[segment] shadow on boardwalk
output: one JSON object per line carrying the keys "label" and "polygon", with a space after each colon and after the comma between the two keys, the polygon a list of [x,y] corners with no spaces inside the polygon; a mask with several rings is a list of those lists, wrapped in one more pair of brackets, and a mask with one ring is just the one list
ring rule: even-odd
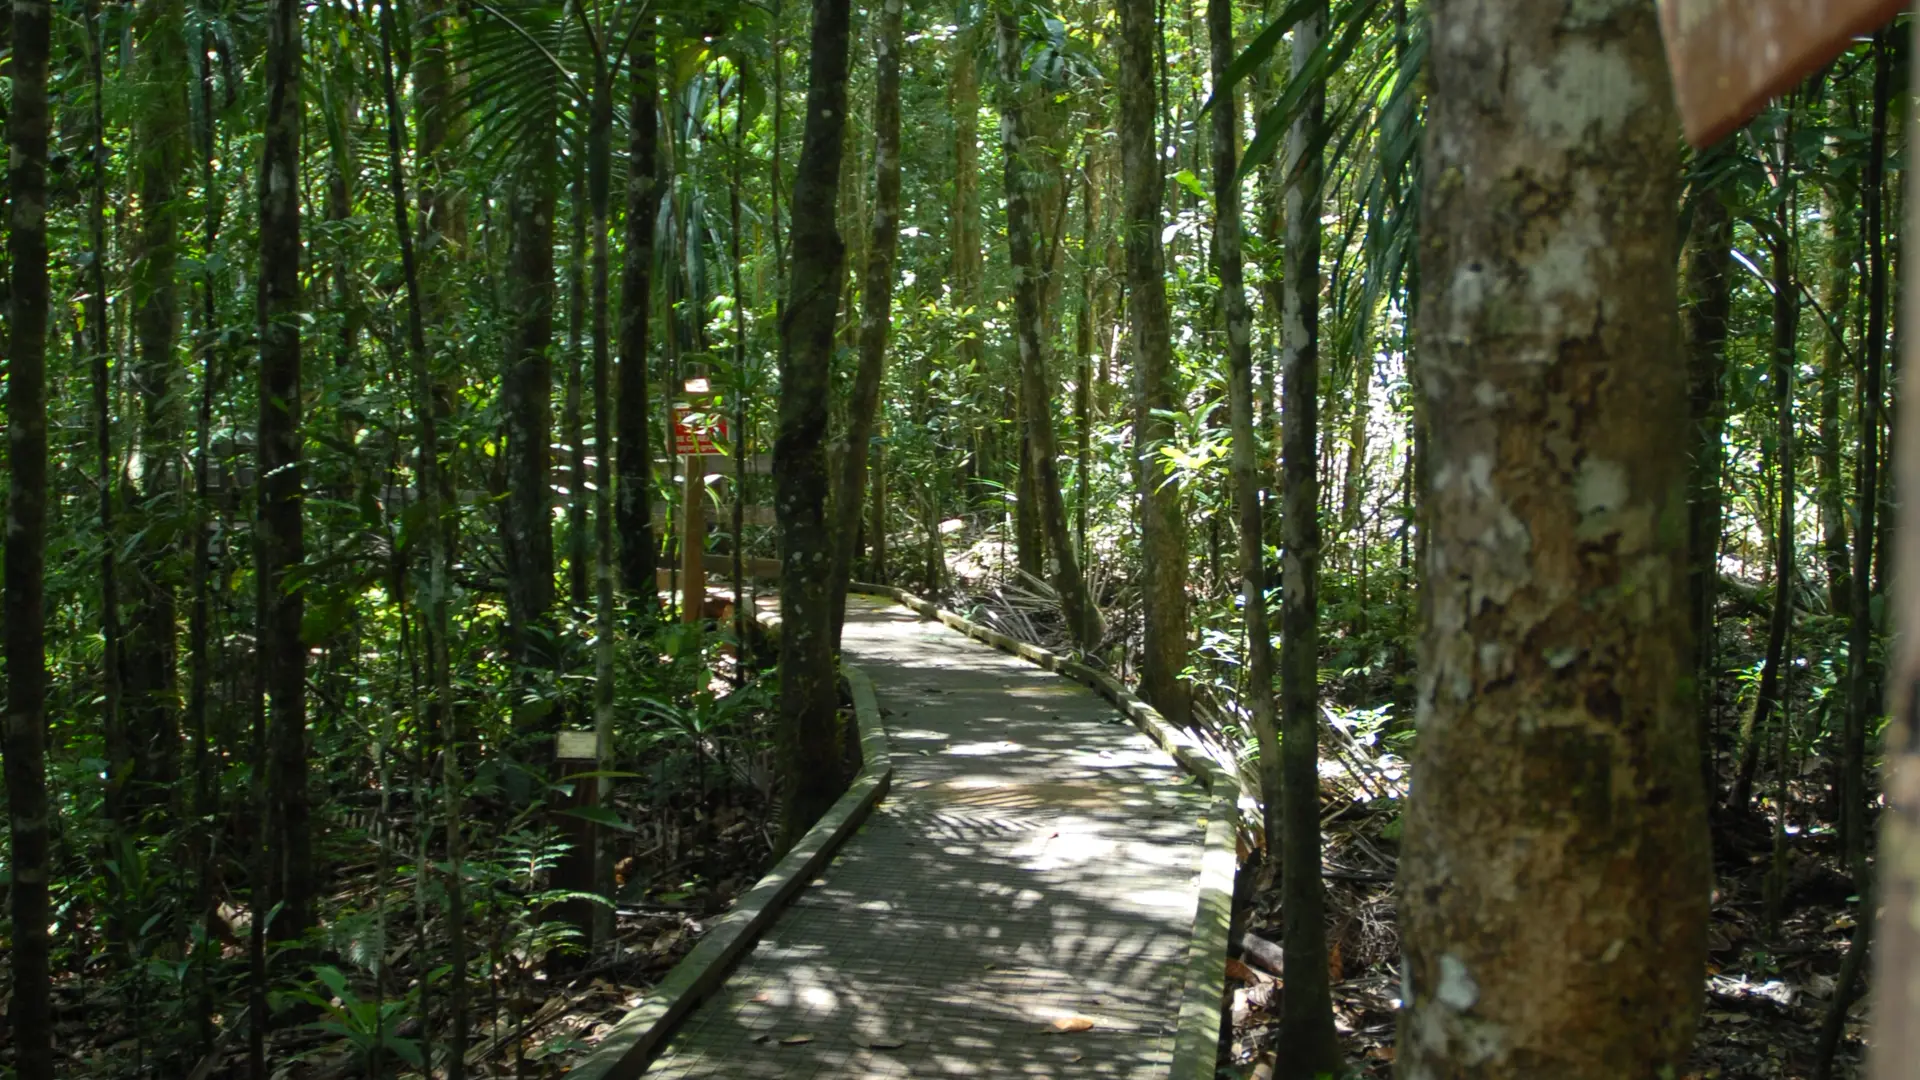
{"label": "shadow on boardwalk", "polygon": [[[891,739],[895,770],[892,793],[826,871],[765,936],[722,989],[695,1011],[649,1072],[650,1077],[782,1078],[943,1076],[1156,1077],[1168,1073],[1184,958],[1194,910],[1205,796],[1167,757],[1093,692],[880,601],[852,600],[843,650],[873,678]],[[1088,1030],[1060,1032],[1055,1021],[1092,1021]]]}

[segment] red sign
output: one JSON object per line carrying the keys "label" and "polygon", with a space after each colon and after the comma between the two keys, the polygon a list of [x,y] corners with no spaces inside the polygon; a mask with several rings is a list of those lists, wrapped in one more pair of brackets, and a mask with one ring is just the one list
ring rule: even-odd
{"label": "red sign", "polygon": [[1771,98],[1785,92],[1847,48],[1854,36],[1874,31],[1907,6],[1907,0],[1659,0],[1660,17],[1677,102],[1687,138],[1696,148],[1710,145],[1745,123]]}
{"label": "red sign", "polygon": [[728,437],[728,428],[725,419],[715,412],[696,409],[688,405],[674,405],[675,453],[681,455],[716,455],[722,452],[718,445]]}

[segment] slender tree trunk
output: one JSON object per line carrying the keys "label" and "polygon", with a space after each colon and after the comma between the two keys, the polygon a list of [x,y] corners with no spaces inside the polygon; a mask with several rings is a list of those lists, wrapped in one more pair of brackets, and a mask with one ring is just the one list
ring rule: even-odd
{"label": "slender tree trunk", "polygon": [[900,212],[900,53],[904,45],[903,0],[880,0],[875,38],[876,80],[873,113],[874,143],[874,192],[871,225],[861,287],[861,314],[858,342],[859,358],[848,408],[847,444],[834,501],[841,524],[833,552],[830,604],[833,615],[833,640],[838,647],[858,530],[865,503],[870,444],[875,428],[890,332]]}
{"label": "slender tree trunk", "polygon": [[1091,159],[1083,166],[1081,276],[1075,331],[1075,392],[1074,396],[1076,483],[1075,510],[1075,543],[1082,568],[1091,569],[1093,557],[1088,538],[1091,514],[1092,434],[1093,419],[1094,341],[1095,304],[1094,270],[1098,239],[1095,232],[1095,209],[1098,199]]}
{"label": "slender tree trunk", "polygon": [[[1860,451],[1856,466],[1855,509],[1858,514],[1853,552],[1847,669],[1847,712],[1843,732],[1840,770],[1841,840],[1850,865],[1858,867],[1864,859],[1869,829],[1867,818],[1867,733],[1882,701],[1873,661],[1873,569],[1879,556],[1880,431],[1888,314],[1888,279],[1884,241],[1885,232],[1888,107],[1892,67],[1890,32],[1883,30],[1874,43],[1874,95],[1869,152],[1862,180],[1864,213],[1862,222],[1867,254],[1867,325],[1863,345],[1859,415]],[[1888,732],[1890,769],[1896,734]],[[1911,484],[1912,473],[1901,473],[1899,480]],[[1906,310],[1915,311],[1910,299]]]}
{"label": "slender tree trunk", "polygon": [[1822,297],[1826,325],[1822,334],[1819,418],[1817,441],[1817,491],[1822,529],[1821,551],[1826,572],[1829,612],[1843,618],[1850,612],[1851,598],[1848,525],[1840,436],[1842,387],[1848,356],[1843,334],[1850,300],[1853,240],[1849,208],[1836,198],[1822,208],[1827,220],[1830,250]]}
{"label": "slender tree trunk", "polygon": [[505,422],[506,494],[502,526],[509,622],[514,662],[524,668],[518,678],[524,683],[527,667],[544,667],[548,662],[547,634],[554,595],[554,563],[550,506],[550,469],[553,284],[553,228],[556,203],[551,172],[555,149],[552,128],[542,125],[524,152],[511,184],[507,292],[508,341],[501,395]]}
{"label": "slender tree trunk", "polygon": [[1784,129],[1779,140],[1782,195],[1773,225],[1773,358],[1770,370],[1777,422],[1778,520],[1775,532],[1774,602],[1760,682],[1753,711],[1742,724],[1740,758],[1729,800],[1729,807],[1740,812],[1748,807],[1770,719],[1786,698],[1789,671],[1787,649],[1791,628],[1795,574],[1795,445],[1793,397],[1797,349],[1798,303],[1792,264],[1791,131]]}
{"label": "slender tree trunk", "polygon": [[[747,604],[757,602],[744,595],[747,588],[745,566],[745,513],[748,489],[748,394],[751,388],[748,374],[746,313],[748,305],[742,271],[742,173],[746,159],[745,143],[748,125],[747,98],[744,92],[735,94],[735,134],[732,166],[729,171],[729,257],[732,291],[733,367],[735,383],[732,393],[734,410],[732,435],[733,483],[731,522],[733,609],[733,630],[736,643],[746,643],[754,615]],[[740,659],[734,665],[735,686],[744,686],[749,679],[748,665]]]}
{"label": "slender tree trunk", "polygon": [[[1678,1074],[1689,1055],[1703,974],[1710,867],[1691,698],[1683,533],[1685,463],[1670,441],[1687,420],[1685,372],[1676,351],[1676,128],[1655,8],[1638,0],[1611,0],[1555,15],[1518,0],[1438,0],[1431,11],[1430,98],[1421,212],[1420,389],[1434,418],[1419,741],[1399,881],[1406,990],[1396,1057],[1399,1076],[1488,1080],[1549,1075],[1573,1080]],[[1603,72],[1609,92],[1578,107],[1554,85],[1572,72]]]}
{"label": "slender tree trunk", "polygon": [[[222,381],[217,301],[219,281],[210,265],[201,270],[196,350],[199,354],[201,383],[196,418],[189,623],[189,687],[186,721],[192,737],[194,782],[192,812],[195,821],[208,823],[218,811],[218,786],[211,726],[213,539],[211,488],[212,429],[216,386]],[[199,1049],[203,1055],[213,1050],[216,991],[213,964],[219,949],[215,936],[218,843],[211,832],[203,828],[194,830],[193,864],[196,876],[196,894],[192,916],[203,920],[207,932],[194,950]],[[193,49],[197,65],[200,166],[204,191],[202,231],[203,250],[217,250],[222,207],[216,172],[216,129],[212,68],[204,38]],[[97,347],[105,352],[105,295],[100,299],[101,332]],[[104,385],[95,405],[105,413]],[[102,440],[103,472],[110,440]],[[104,224],[95,235],[104,248]]]}
{"label": "slender tree trunk", "polygon": [[586,451],[583,424],[583,362],[586,303],[587,188],[584,171],[577,168],[573,186],[572,235],[567,264],[567,311],[568,331],[566,384],[564,390],[561,440],[567,451],[567,574],[569,601],[578,612],[590,609],[594,600],[591,580],[592,538],[588,521],[588,505],[591,498],[586,489]]}
{"label": "slender tree trunk", "polygon": [[826,521],[828,393],[834,332],[845,246],[837,230],[834,211],[845,128],[849,50],[850,0],[814,0],[804,138],[792,200],[792,260],[788,297],[781,319],[781,396],[774,459],[777,515],[782,539],[781,616],[778,741],[788,783],[783,814],[784,848],[799,838],[835,801],[841,788],[836,735],[837,691],[829,581],[834,536]]}
{"label": "slender tree trunk", "polygon": [[[101,576],[103,649],[102,727],[110,778],[104,790],[104,805],[112,833],[125,836],[129,823],[124,770],[132,758],[122,705],[123,663],[118,554],[122,541],[116,510],[119,488],[112,430],[112,337],[109,326],[107,265],[110,258],[106,228],[108,150],[105,143],[104,106],[104,35],[100,28],[100,9],[97,0],[91,0],[88,9],[90,75],[93,93],[90,140],[88,225],[89,259],[85,274],[86,300],[83,307],[88,348],[92,355],[93,396],[100,523],[102,537]],[[110,917],[107,936],[115,940],[124,936],[118,920]],[[117,875],[109,883],[117,889]]]}
{"label": "slender tree trunk", "polygon": [[[1212,110],[1212,160],[1215,204],[1214,247],[1220,282],[1230,370],[1229,391],[1232,431],[1234,497],[1238,513],[1241,590],[1247,646],[1247,682],[1245,700],[1253,725],[1259,756],[1265,834],[1270,851],[1283,837],[1281,755],[1274,700],[1274,660],[1266,606],[1265,555],[1254,415],[1253,367],[1251,341],[1252,318],[1244,287],[1237,123],[1239,106],[1236,93],[1230,88],[1218,94]],[[1207,20],[1211,49],[1213,86],[1227,86],[1226,72],[1235,56],[1231,0],[1207,0]]]}
{"label": "slender tree trunk", "polygon": [[[604,774],[613,768],[614,742],[615,576],[614,555],[615,517],[614,492],[612,366],[610,347],[610,259],[608,247],[611,191],[611,139],[615,69],[609,55],[608,24],[603,21],[598,28],[594,55],[593,84],[588,141],[588,187],[592,216],[591,260],[592,380],[596,488],[594,497],[595,667],[594,720],[598,769]],[[595,826],[591,869],[594,888],[606,896],[613,892],[613,862],[606,832]],[[588,948],[601,947],[610,940],[614,928],[613,911],[605,904],[593,906]],[[604,775],[596,781],[599,805],[610,800],[613,779]],[[587,13],[576,3],[584,23]]]}
{"label": "slender tree trunk", "polygon": [[1176,726],[1185,727],[1190,721],[1189,689],[1181,677],[1187,662],[1186,540],[1179,485],[1160,463],[1160,449],[1177,436],[1169,415],[1177,406],[1162,244],[1163,160],[1153,133],[1157,110],[1154,85],[1156,22],[1153,0],[1120,0],[1120,53],[1119,133],[1125,194],[1123,225],[1135,382],[1135,456],[1140,495],[1146,632],[1141,684],[1147,699]]}
{"label": "slender tree trunk", "polygon": [[618,463],[616,486],[621,580],[629,602],[644,612],[658,611],[656,576],[658,546],[651,520],[653,446],[650,432],[648,362],[654,232],[659,200],[656,183],[658,118],[654,29],[650,16],[632,44],[631,75],[633,99],[629,111],[630,133],[626,198],[626,238],[620,325],[616,431]]}
{"label": "slender tree trunk", "polygon": [[50,980],[49,825],[45,754],[47,733],[44,580],[47,506],[46,347],[49,294],[46,220],[48,131],[47,87],[50,47],[50,10],[45,0],[15,0],[12,6],[11,107],[7,117],[10,292],[8,299],[6,403],[9,479],[4,568],[5,653],[7,692],[4,767],[8,801],[12,987],[9,1008],[14,1073],[22,1080],[51,1080],[54,1076]]}
{"label": "slender tree trunk", "polygon": [[[13,36],[13,2],[0,3],[0,79],[9,77]],[[10,259],[0,259],[0,306],[10,303],[11,292],[9,278]],[[0,169],[0,206],[10,206],[11,184],[4,171]],[[0,214],[0,241],[10,234],[9,214]],[[8,101],[0,101],[0,125],[9,123],[10,110]]]}
{"label": "slender tree trunk", "polygon": [[405,124],[395,85],[393,49],[396,16],[392,0],[383,0],[380,11],[382,82],[387,123],[389,192],[407,296],[407,355],[418,435],[417,486],[424,509],[424,531],[429,563],[425,595],[414,602],[424,610],[429,687],[427,729],[444,734],[442,759],[449,872],[446,877],[450,972],[448,1010],[453,1019],[447,1066],[450,1080],[463,1076],[467,1034],[465,918],[462,817],[463,776],[456,748],[459,732],[454,721],[448,611],[451,532],[444,496],[446,488],[438,443],[437,393],[426,340],[425,321],[432,299],[424,288],[413,241],[404,168]]}
{"label": "slender tree trunk", "polygon": [[134,379],[142,408],[138,489],[133,500],[137,545],[133,558],[127,633],[123,651],[125,722],[133,754],[124,782],[127,809],[132,818],[158,813],[155,831],[167,830],[167,808],[178,769],[179,722],[177,713],[175,529],[167,528],[163,519],[176,513],[180,489],[179,460],[184,423],[175,352],[180,309],[175,279],[182,202],[176,202],[174,183],[187,166],[187,109],[183,13],[179,0],[152,0],[137,8],[134,28],[140,43],[137,64],[142,83],[135,135],[134,182],[139,192],[139,229],[129,273],[138,353]]}
{"label": "slender tree trunk", "polygon": [[301,637],[304,594],[297,573],[304,558],[302,433],[300,236],[301,6],[293,0],[269,0],[266,70],[267,106],[260,192],[261,265],[257,300],[260,346],[256,563],[259,646],[267,700],[269,748],[267,840],[279,911],[270,930],[276,940],[294,940],[311,925],[314,880],[308,818],[305,671],[306,648]]}
{"label": "slender tree trunk", "polygon": [[1002,109],[1002,155],[1004,165],[1009,253],[1015,276],[1015,313],[1026,459],[1022,471],[1031,475],[1036,516],[1043,520],[1052,570],[1051,577],[1074,641],[1084,650],[1093,651],[1105,636],[1101,617],[1089,594],[1078,562],[1059,478],[1057,444],[1053,425],[1051,384],[1046,372],[1042,273],[1038,260],[1032,164],[1028,138],[1022,55],[1017,22],[1011,13],[1002,9],[997,18],[997,42],[1004,98]]}
{"label": "slender tree trunk", "polygon": [[[441,326],[454,300],[454,291],[438,283],[434,268],[462,257],[467,243],[467,200],[451,177],[453,155],[464,135],[458,98],[461,89],[452,69],[449,42],[452,3],[447,0],[426,0],[416,12],[418,24],[414,34],[412,78],[417,129],[415,151],[421,166],[419,190],[419,251],[430,323]],[[444,412],[451,403],[436,381],[436,395]]]}
{"label": "slender tree trunk", "polygon": [[867,527],[870,538],[867,571],[876,583],[885,584],[889,582],[887,529],[889,513],[885,452],[885,429],[879,428],[873,443],[870,470],[872,478],[870,515]]}
{"label": "slender tree trunk", "polygon": [[1690,621],[1696,649],[1697,718],[1704,788],[1711,802],[1718,785],[1713,753],[1715,702],[1714,687],[1718,675],[1716,605],[1723,509],[1722,502],[1724,383],[1728,321],[1731,309],[1732,217],[1722,192],[1707,189],[1695,202],[1687,282],[1691,301],[1686,313],[1690,449],[1688,528],[1688,576]]}
{"label": "slender tree trunk", "polygon": [[[1284,158],[1287,175],[1296,179],[1285,195],[1286,242],[1281,377],[1283,431],[1281,477],[1282,644],[1279,660],[1282,792],[1282,905],[1286,920],[1283,945],[1299,973],[1289,978],[1282,1019],[1282,1039],[1292,1048],[1284,1075],[1302,1080],[1339,1071],[1342,1060],[1332,1021],[1324,908],[1318,767],[1318,578],[1320,551],[1318,449],[1319,339],[1322,155],[1325,83],[1310,90],[1300,118],[1288,133]],[[1294,78],[1299,78],[1325,32],[1327,8],[1321,3],[1295,26],[1290,56]]]}
{"label": "slender tree trunk", "polygon": [[[953,158],[953,212],[950,225],[949,271],[952,293],[960,311],[958,335],[954,345],[955,370],[976,376],[982,358],[981,341],[984,330],[981,317],[983,276],[979,192],[979,73],[977,57],[984,20],[964,27],[954,36],[948,66],[950,78],[948,99],[954,127]],[[963,507],[986,471],[977,452],[970,456],[962,476],[961,496]]]}

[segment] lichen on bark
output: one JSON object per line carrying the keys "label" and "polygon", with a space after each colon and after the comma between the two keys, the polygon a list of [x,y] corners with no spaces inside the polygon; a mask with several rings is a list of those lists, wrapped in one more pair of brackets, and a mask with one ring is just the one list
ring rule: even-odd
{"label": "lichen on bark", "polygon": [[1441,0],[1433,6],[1432,93],[1423,205],[1419,387],[1433,424],[1426,618],[1418,720],[1421,732],[1402,868],[1406,993],[1399,1064],[1402,1077],[1652,1076],[1684,1062],[1698,1005],[1709,883],[1685,585],[1685,460],[1674,441],[1689,416],[1676,306],[1677,131],[1652,3],[1585,0],[1548,19],[1514,0]]}

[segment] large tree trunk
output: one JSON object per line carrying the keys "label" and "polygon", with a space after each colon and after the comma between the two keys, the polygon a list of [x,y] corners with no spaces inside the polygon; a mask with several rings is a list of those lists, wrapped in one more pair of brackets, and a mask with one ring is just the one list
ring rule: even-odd
{"label": "large tree trunk", "polygon": [[545,634],[555,591],[549,474],[550,469],[553,284],[553,221],[556,205],[551,173],[554,143],[551,129],[543,127],[529,145],[512,181],[507,276],[508,341],[502,395],[505,426],[507,491],[502,526],[509,622],[514,662],[525,667],[546,666]]}
{"label": "large tree trunk", "polygon": [[1687,309],[1689,424],[1688,589],[1691,627],[1696,649],[1697,720],[1704,788],[1710,799],[1718,786],[1713,753],[1715,686],[1717,674],[1716,592],[1722,525],[1722,494],[1725,354],[1728,322],[1731,309],[1732,217],[1721,191],[1707,189],[1695,202],[1687,275],[1691,303]]}
{"label": "large tree trunk", "polygon": [[[1741,726],[1740,757],[1728,804],[1735,812],[1747,809],[1772,714],[1786,701],[1789,672],[1786,652],[1791,629],[1795,578],[1795,443],[1793,399],[1799,306],[1793,273],[1791,237],[1792,219],[1791,192],[1783,189],[1778,196],[1771,246],[1773,278],[1773,317],[1771,378],[1777,426],[1775,438],[1778,479],[1778,516],[1774,539],[1774,599],[1763,665],[1754,707]],[[1783,129],[1778,143],[1781,155],[1780,172],[1782,188],[1792,181],[1791,131]]]}
{"label": "large tree trunk", "polygon": [[1177,407],[1162,242],[1163,161],[1155,139],[1156,93],[1154,85],[1156,24],[1153,0],[1120,0],[1120,75],[1118,123],[1124,181],[1124,229],[1129,314],[1134,348],[1136,478],[1139,485],[1146,629],[1141,684],[1146,697],[1175,725],[1185,727],[1190,719],[1189,690],[1181,676],[1187,662],[1186,540],[1180,488],[1161,463],[1160,449],[1177,438],[1170,414]]}
{"label": "large tree trunk", "polygon": [[834,544],[830,602],[836,648],[839,640],[854,553],[865,501],[870,443],[875,427],[890,331],[900,211],[900,53],[903,46],[903,0],[881,0],[874,48],[877,68],[874,104],[874,192],[871,227],[863,273],[857,367],[848,408],[847,441],[834,501],[841,528]]}
{"label": "large tree trunk", "polygon": [[[167,528],[163,519],[177,514],[180,489],[179,461],[184,422],[175,349],[180,311],[175,279],[182,202],[176,202],[175,179],[186,170],[188,125],[183,14],[179,0],[154,0],[137,7],[138,61],[142,84],[136,123],[135,183],[139,192],[139,231],[130,276],[138,359],[133,372],[142,412],[137,489],[133,494],[134,528],[140,538],[133,559],[123,657],[125,724],[132,756],[121,775],[125,809],[131,819],[166,810],[177,773],[179,732],[176,677],[176,529]],[[166,831],[164,812],[154,829]]]}
{"label": "large tree trunk", "polygon": [[47,85],[50,44],[50,10],[45,0],[14,0],[12,7],[11,108],[7,117],[9,221],[8,252],[12,278],[7,310],[8,350],[6,397],[9,479],[4,568],[4,644],[7,686],[4,769],[8,800],[12,987],[8,1015],[13,1043],[13,1068],[20,1080],[51,1080],[55,1075],[50,1001],[49,816],[45,768],[46,690],[44,579],[46,528],[47,462],[45,358],[49,297],[46,219],[48,128]]}
{"label": "large tree trunk", "polygon": [[1207,0],[1213,86],[1229,88],[1219,93],[1212,112],[1212,160],[1215,201],[1214,247],[1220,282],[1230,371],[1229,392],[1232,433],[1233,494],[1238,512],[1241,589],[1247,646],[1247,684],[1245,696],[1258,748],[1265,832],[1270,851],[1283,837],[1281,753],[1275,715],[1274,664],[1266,605],[1263,521],[1258,470],[1251,340],[1252,316],[1245,294],[1242,249],[1243,243],[1237,145],[1238,96],[1228,84],[1226,72],[1235,56],[1231,0]]}
{"label": "large tree trunk", "polygon": [[[1655,9],[1643,0],[1609,0],[1551,14],[1520,0],[1437,0],[1432,11],[1431,93],[1421,213],[1420,388],[1434,418],[1419,741],[1401,865],[1405,1000],[1396,1052],[1399,1076],[1437,1078],[1642,1078],[1681,1072],[1689,1053],[1703,974],[1710,867],[1692,707],[1683,532],[1686,463],[1670,440],[1687,422],[1685,368],[1676,354],[1677,132]],[[1602,79],[1606,95],[1567,96],[1572,80]]]}
{"label": "large tree trunk", "polygon": [[[1920,487],[1920,410],[1898,411],[1896,482],[1904,496],[1896,505],[1893,612],[1905,631],[1895,636],[1888,658],[1890,676],[1887,709],[1890,721],[1884,735],[1886,807],[1878,849],[1878,865],[1883,876],[1877,904],[1886,914],[1876,960],[1874,1027],[1869,1066],[1872,1080],[1902,1080],[1912,1075],[1913,1063],[1920,1058],[1920,634],[1912,631],[1920,622],[1920,500],[1912,496]],[[1885,268],[1879,240],[1886,199],[1876,192],[1882,174],[1877,163],[1868,196],[1876,208],[1869,236],[1869,263]],[[1870,305],[1878,301],[1880,319],[1868,342],[1876,364],[1885,329],[1884,274],[1870,273]],[[1855,543],[1855,620],[1865,619],[1866,576],[1863,541]],[[1900,380],[1910,382],[1920,370],[1919,341],[1910,332],[1903,339]],[[1920,276],[1903,277],[1902,313],[1909,321],[1920,316]],[[1887,94],[1879,93],[1875,105],[1875,162],[1884,158]],[[1907,168],[1905,198],[1910,224],[1920,203],[1920,171]],[[1871,715],[1864,673],[1853,684],[1854,703],[1849,715]],[[1876,90],[1883,89],[1890,43],[1884,30],[1876,63]],[[1914,23],[1915,44],[1920,44],[1920,23]],[[1875,491],[1863,478],[1860,492]],[[1849,663],[1865,659],[1863,648]],[[1863,917],[1877,905],[1864,905]]]}
{"label": "large tree trunk", "polygon": [[1043,286],[1033,188],[1034,171],[1028,146],[1022,54],[1017,23],[1011,14],[1002,10],[997,19],[997,42],[1004,99],[1002,110],[1002,145],[1010,262],[1015,275],[1015,328],[1018,347],[1024,448],[1023,475],[1032,478],[1028,488],[1036,504],[1028,509],[1043,522],[1052,580],[1074,641],[1084,650],[1095,650],[1104,635],[1101,617],[1088,592],[1071,537],[1070,524],[1060,483],[1050,380],[1046,374]]}
{"label": "large tree trunk", "polygon": [[630,134],[626,198],[626,238],[620,323],[616,429],[618,472],[616,487],[621,582],[630,602],[643,611],[658,610],[656,575],[658,545],[651,522],[652,456],[649,409],[648,358],[654,232],[659,200],[655,179],[658,123],[655,48],[652,18],[638,33],[633,49],[631,73],[633,99],[629,111]]}
{"label": "large tree trunk", "polygon": [[828,393],[844,244],[837,230],[834,211],[845,126],[850,19],[849,0],[814,0],[805,127],[792,201],[792,261],[788,298],[781,318],[780,403],[774,458],[777,518],[782,539],[781,608],[782,624],[779,669],[779,744],[788,785],[783,814],[784,840],[790,845],[829,808],[842,789],[836,737],[837,690],[829,590],[833,535],[826,521]]}
{"label": "large tree trunk", "polygon": [[293,940],[311,925],[314,880],[308,822],[305,669],[306,649],[301,637],[304,594],[296,576],[304,557],[300,257],[301,6],[294,0],[270,0],[266,65],[267,106],[260,186],[261,265],[257,301],[260,346],[256,562],[259,649],[267,702],[268,768],[268,854],[279,911],[270,928],[276,940]]}
{"label": "large tree trunk", "polygon": [[[1338,1072],[1343,1061],[1333,1028],[1324,912],[1318,767],[1318,574],[1320,559],[1318,440],[1320,261],[1325,82],[1310,90],[1299,119],[1288,133],[1284,158],[1286,174],[1296,180],[1285,192],[1286,243],[1281,373],[1282,445],[1281,485],[1282,644],[1279,662],[1282,789],[1282,907],[1286,914],[1283,945],[1298,974],[1289,977],[1282,1019],[1282,1039],[1291,1047],[1284,1075],[1301,1080]],[[1323,3],[1296,24],[1290,54],[1293,77],[1298,79],[1325,32],[1327,9]]]}
{"label": "large tree trunk", "polygon": [[[1874,628],[1872,597],[1873,569],[1882,553],[1877,531],[1880,487],[1880,431],[1888,314],[1888,279],[1884,241],[1886,204],[1885,171],[1891,67],[1889,32],[1882,31],[1874,43],[1874,94],[1869,153],[1862,181],[1864,210],[1862,223],[1868,262],[1866,333],[1864,337],[1859,405],[1860,452],[1856,466],[1855,508],[1858,516],[1852,560],[1847,669],[1847,712],[1843,730],[1839,793],[1842,848],[1855,867],[1864,859],[1867,842],[1867,731],[1882,702],[1872,656]],[[1890,762],[1895,736],[1891,730],[1887,736]],[[1904,485],[1914,482],[1910,473],[1898,477]]]}

